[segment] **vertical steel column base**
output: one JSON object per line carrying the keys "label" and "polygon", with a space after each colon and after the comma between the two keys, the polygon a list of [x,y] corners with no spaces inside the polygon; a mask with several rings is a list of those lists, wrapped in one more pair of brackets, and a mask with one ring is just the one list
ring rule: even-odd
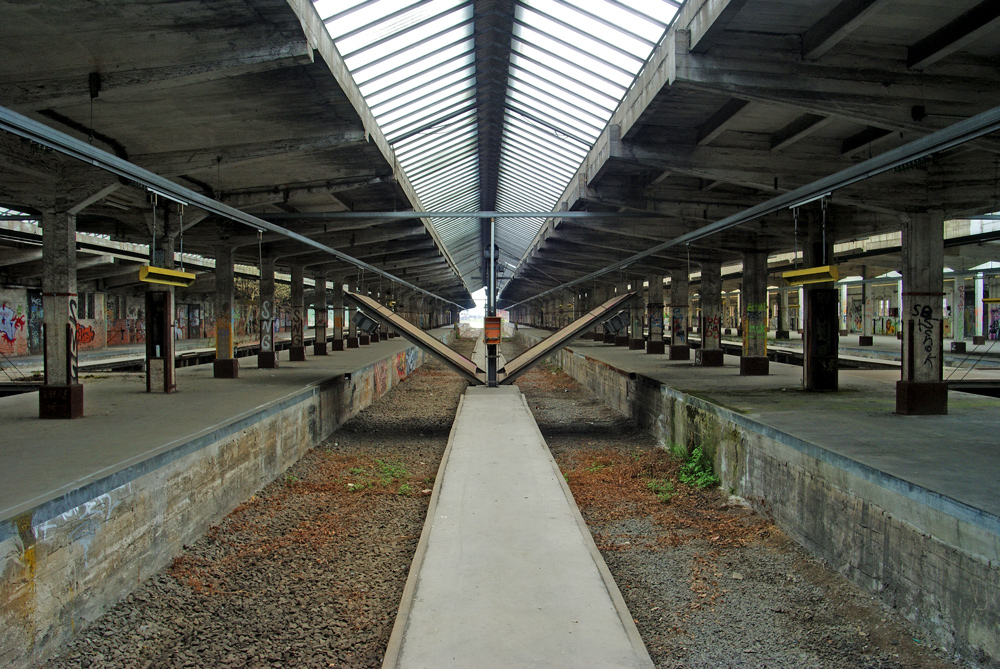
{"label": "vertical steel column base", "polygon": [[345,340],[341,338],[342,339],[338,339],[334,338],[331,343],[331,351],[341,351],[345,350]]}
{"label": "vertical steel column base", "polygon": [[646,354],[665,354],[665,344],[662,340],[660,341],[650,341],[646,343]]}
{"label": "vertical steel column base", "polygon": [[669,360],[691,360],[690,351],[690,347],[686,345],[671,345],[669,348]]}
{"label": "vertical steel column base", "polygon": [[769,374],[769,359],[765,356],[741,356],[740,361],[740,376],[760,376]]}
{"label": "vertical steel column base", "polygon": [[695,360],[696,364],[705,367],[720,367],[724,366],[724,352],[720,349],[696,349]]}
{"label": "vertical steel column base", "polygon": [[324,340],[323,342],[315,342],[313,346],[313,355],[327,355],[327,344]]}
{"label": "vertical steel column base", "polygon": [[289,349],[289,360],[293,362],[298,361],[306,361],[305,346],[291,346]]}
{"label": "vertical steel column base", "polygon": [[263,369],[274,369],[279,367],[277,352],[271,351],[269,352],[262,352],[258,353],[258,368]]}
{"label": "vertical steel column base", "polygon": [[214,378],[219,378],[234,379],[238,378],[239,362],[235,357],[230,359],[216,359],[213,364]]}
{"label": "vertical steel column base", "polygon": [[948,387],[946,382],[929,382],[897,381],[896,388],[896,408],[895,413],[905,415],[947,415],[948,399]]}
{"label": "vertical steel column base", "polygon": [[83,416],[83,385],[78,383],[69,385],[43,385],[39,390],[39,419],[75,419]]}

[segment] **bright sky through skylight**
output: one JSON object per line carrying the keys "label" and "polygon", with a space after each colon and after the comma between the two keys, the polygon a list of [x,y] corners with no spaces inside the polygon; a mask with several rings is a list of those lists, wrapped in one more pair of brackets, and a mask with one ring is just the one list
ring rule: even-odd
{"label": "bright sky through skylight", "polygon": [[[477,85],[474,2],[466,0],[315,0],[315,5],[425,210],[476,212],[481,208],[479,177],[482,169],[497,175],[496,209],[500,211],[551,211],[677,10],[675,0],[515,0],[498,165],[480,166]],[[471,290],[477,289],[483,260],[478,218],[431,221]],[[497,226],[497,243],[505,258],[518,262],[537,232],[542,219],[503,219]]]}

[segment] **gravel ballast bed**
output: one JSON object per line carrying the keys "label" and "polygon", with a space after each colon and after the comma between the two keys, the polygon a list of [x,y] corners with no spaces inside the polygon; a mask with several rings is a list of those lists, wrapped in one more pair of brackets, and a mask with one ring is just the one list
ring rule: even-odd
{"label": "gravel ballast bed", "polygon": [[[380,667],[425,514],[431,488],[465,382],[432,360],[236,510],[82,634],[48,667]],[[921,641],[919,634],[873,599],[806,554],[767,521],[717,489],[700,490],[677,482],[680,462],[656,447],[653,439],[556,368],[543,366],[526,374],[518,383],[564,473],[657,667],[951,667],[946,657]],[[663,503],[650,488],[650,481],[671,481],[670,499]],[[470,356],[473,342],[463,339],[456,347]]]}

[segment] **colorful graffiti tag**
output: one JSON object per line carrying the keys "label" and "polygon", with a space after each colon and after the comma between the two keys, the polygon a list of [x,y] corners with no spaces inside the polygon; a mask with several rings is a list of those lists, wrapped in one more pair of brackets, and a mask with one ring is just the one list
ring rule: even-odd
{"label": "colorful graffiti tag", "polygon": [[17,330],[24,330],[26,321],[26,316],[22,312],[19,305],[16,311],[9,306],[5,301],[0,307],[0,337],[2,337],[9,343],[14,343],[17,337]]}
{"label": "colorful graffiti tag", "polygon": [[92,343],[95,339],[96,335],[92,326],[84,326],[77,322],[77,342],[84,345]]}

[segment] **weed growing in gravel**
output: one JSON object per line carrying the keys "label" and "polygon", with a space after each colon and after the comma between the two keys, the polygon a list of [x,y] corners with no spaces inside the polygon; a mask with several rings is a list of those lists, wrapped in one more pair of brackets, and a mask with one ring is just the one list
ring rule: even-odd
{"label": "weed growing in gravel", "polygon": [[404,483],[398,488],[397,494],[404,496],[410,496],[414,491],[413,487],[409,483]]}
{"label": "weed growing in gravel", "polygon": [[[596,461],[593,464],[586,468],[586,471],[593,473],[598,472],[605,468],[606,465]],[[610,466],[613,465],[613,462],[606,466]]]}
{"label": "weed growing in gravel", "polygon": [[405,467],[402,463],[386,462],[382,460],[375,460],[378,467],[378,475],[381,485],[388,486],[395,480],[408,478],[408,473]]}
{"label": "weed growing in gravel", "polygon": [[653,479],[651,478],[646,481],[647,486],[656,496],[661,502],[665,503],[669,502],[674,492],[674,485],[669,479]]}
{"label": "weed growing in gravel", "polygon": [[289,485],[299,482],[300,479],[294,474],[286,472],[284,476],[284,482]]}
{"label": "weed growing in gravel", "polygon": [[693,449],[678,472],[678,479],[682,482],[700,488],[706,488],[718,484],[720,479],[713,471],[711,461],[704,453],[701,445]]}

